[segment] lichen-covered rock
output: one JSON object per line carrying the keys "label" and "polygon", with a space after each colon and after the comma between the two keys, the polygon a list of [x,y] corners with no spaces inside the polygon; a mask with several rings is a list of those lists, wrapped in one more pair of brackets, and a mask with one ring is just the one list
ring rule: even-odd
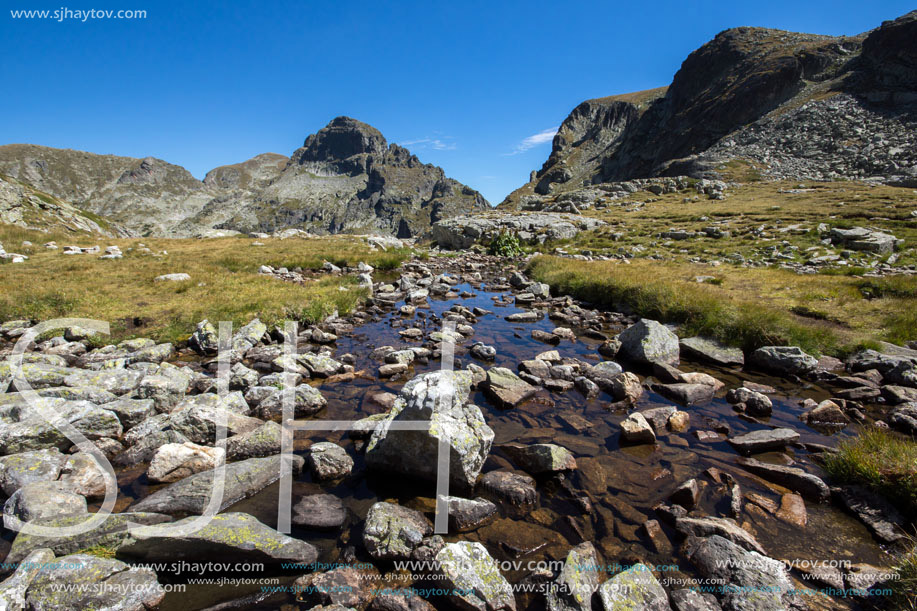
{"label": "lichen-covered rock", "polygon": [[277,422],[267,421],[257,428],[247,432],[229,437],[224,443],[227,460],[238,460],[256,457],[264,457],[279,454],[281,450],[282,428]]}
{"label": "lichen-covered rock", "polygon": [[591,611],[593,594],[599,586],[600,576],[603,568],[596,551],[592,543],[585,542],[572,549],[568,554],[556,582],[561,587],[556,590],[549,590],[547,597],[547,606],[550,611]]}
{"label": "lichen-covered rock", "polygon": [[[33,580],[26,593],[27,608],[37,611],[49,611],[55,609],[107,609],[113,611],[143,611],[154,608],[163,600],[165,592],[152,569],[133,567],[117,560],[107,559],[85,554],[74,554],[56,559],[61,568],[48,571],[41,571]],[[79,588],[67,587],[73,585],[84,586]]]}
{"label": "lichen-covered rock", "polygon": [[343,448],[331,442],[318,442],[311,445],[307,462],[314,477],[319,480],[330,480],[342,478],[349,474],[353,467],[353,460]]}
{"label": "lichen-covered rock", "polygon": [[527,383],[510,370],[502,367],[492,367],[487,372],[487,377],[484,385],[485,393],[500,407],[514,407],[533,395],[537,392],[537,388]]}
{"label": "lichen-covered rock", "polygon": [[752,361],[756,364],[769,370],[786,374],[804,375],[814,370],[818,364],[818,359],[804,352],[801,348],[794,346],[766,346],[758,349],[752,354]]}
{"label": "lichen-covered rock", "polygon": [[378,502],[370,507],[364,526],[363,542],[370,556],[377,560],[389,560],[408,559],[415,548],[421,544],[423,538],[432,534],[432,527],[427,519],[419,512],[399,505],[385,502]]}
{"label": "lichen-covered rock", "polygon": [[189,340],[189,346],[196,352],[201,355],[212,355],[216,354],[219,348],[219,340],[217,330],[209,321],[205,319],[196,325],[195,329]]}
{"label": "lichen-covered rock", "polygon": [[435,558],[443,579],[437,583],[443,583],[444,588],[453,590],[450,598],[453,605],[472,611],[515,611],[516,605],[512,588],[500,572],[496,562],[489,554],[484,546],[476,542],[458,542],[447,544],[436,554]]}
{"label": "lichen-covered rock", "polygon": [[507,445],[501,447],[521,468],[530,473],[537,474],[562,471],[576,469],[576,459],[570,451],[556,444],[532,444],[527,446]]}
{"label": "lichen-covered rock", "polygon": [[677,365],[679,361],[679,343],[677,335],[659,322],[648,319],[642,319],[619,334],[618,338],[621,342],[620,354],[632,361],[644,364],[651,364],[655,362]]}
{"label": "lichen-covered rock", "polygon": [[[132,511],[171,514],[201,514],[207,506],[212,489],[214,470],[197,473],[174,483],[137,502],[131,507]],[[253,458],[225,465],[226,477],[223,497],[220,509],[228,508],[242,499],[250,497],[279,479],[281,471],[280,455],[263,458]],[[300,471],[304,463],[303,458],[293,455],[293,471],[294,475]]]}
{"label": "lichen-covered rock", "polygon": [[513,233],[522,241],[542,243],[547,240],[566,239],[574,237],[581,231],[588,230],[604,225],[603,221],[577,215],[557,213],[532,213],[504,214],[492,212],[470,216],[461,216],[436,222],[432,228],[432,238],[442,248],[461,250],[469,248],[473,243],[487,244],[502,231]]}
{"label": "lichen-covered rock", "polygon": [[[316,414],[327,405],[327,401],[318,389],[306,384],[301,384],[292,389],[291,394],[294,418],[304,418]],[[282,416],[283,411],[284,389],[276,389],[261,400],[258,405],[258,411],[262,418],[269,420],[275,419],[279,420]]]}
{"label": "lichen-covered rock", "polygon": [[[6,560],[8,562],[18,562],[34,551],[41,548],[50,548],[57,556],[75,553],[95,546],[116,547],[127,537],[128,523],[143,525],[159,524],[170,521],[170,517],[162,514],[125,512],[111,514],[97,527],[87,532],[73,535],[56,535],[49,537],[19,532],[14,540]],[[85,513],[76,516],[38,520],[36,524],[46,527],[71,527],[85,522],[89,518]]]}
{"label": "lichen-covered rock", "polygon": [[26,484],[37,481],[53,481],[57,480],[66,458],[56,447],[13,454],[0,458],[0,488],[7,497]]}
{"label": "lichen-covered rock", "polygon": [[689,557],[701,575],[709,579],[716,579],[729,586],[725,588],[720,602],[724,611],[775,611],[807,608],[796,594],[796,589],[784,564],[755,551],[748,551],[733,542],[718,535],[714,535],[700,541],[689,553]]}
{"label": "lichen-covered rock", "polygon": [[656,579],[649,567],[643,564],[636,564],[630,568],[617,574],[602,584],[598,589],[603,611],[624,611],[634,609],[638,609],[642,611],[671,611],[666,592]]}
{"label": "lichen-covered rock", "polygon": [[47,481],[35,481],[27,484],[18,489],[6,502],[3,507],[3,513],[5,521],[7,517],[14,517],[24,522],[31,522],[37,520],[86,514],[88,512],[86,498],[70,491],[61,482]]}
{"label": "lichen-covered rock", "polygon": [[[450,482],[463,488],[472,487],[489,453],[494,437],[493,431],[486,424],[479,407],[466,403],[470,392],[471,374],[465,371],[452,372],[438,371],[416,376],[406,384],[385,420],[377,425],[367,446],[366,455],[367,466],[375,470],[403,474],[428,480],[436,480],[439,439],[447,439],[449,444]],[[390,425],[394,422],[418,422],[430,422],[429,430],[396,430]]]}
{"label": "lichen-covered rock", "polygon": [[[314,562],[318,556],[317,549],[310,544],[277,532],[247,513],[233,512],[218,514],[203,528],[193,533],[182,536],[150,534],[135,532],[118,547],[117,556],[139,561],[178,560],[211,560],[215,558],[223,558],[268,563],[285,561],[306,564]],[[197,518],[191,517],[172,523],[178,527]]]}
{"label": "lichen-covered rock", "polygon": [[24,611],[26,607],[26,592],[34,579],[40,571],[45,570],[44,567],[54,560],[55,556],[51,549],[43,548],[34,551],[28,555],[16,569],[14,573],[0,584],[0,611]]}
{"label": "lichen-covered rock", "polygon": [[217,448],[198,445],[190,442],[179,444],[165,444],[157,449],[146,473],[151,482],[166,483],[174,482],[199,472],[214,469],[223,459],[225,452],[222,448]]}

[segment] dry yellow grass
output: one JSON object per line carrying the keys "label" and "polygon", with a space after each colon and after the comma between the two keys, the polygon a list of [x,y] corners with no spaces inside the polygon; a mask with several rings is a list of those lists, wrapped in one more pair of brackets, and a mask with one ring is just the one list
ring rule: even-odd
{"label": "dry yellow grass", "polygon": [[[257,315],[268,323],[290,318],[308,321],[319,319],[336,310],[345,314],[366,295],[350,277],[325,277],[299,285],[256,274],[260,264],[317,269],[324,260],[354,265],[360,260],[384,269],[398,265],[406,253],[373,251],[359,238],[335,237],[308,239],[263,239],[264,246],[252,245],[259,240],[247,238],[229,238],[202,240],[132,239],[125,240],[33,232],[10,226],[0,226],[0,242],[10,251],[23,252],[31,257],[24,264],[0,264],[0,320],[23,318],[41,320],[63,316],[90,317],[110,322],[114,340],[136,335],[171,341],[188,335],[200,319],[229,320],[241,325]],[[63,255],[61,250],[46,250],[41,244],[53,239],[61,245],[100,246],[118,245],[125,253],[121,260],[100,260],[97,255]],[[153,282],[158,275],[188,272],[192,280],[185,282]],[[140,243],[155,253],[168,252],[160,257],[140,253]],[[35,246],[22,249],[22,240],[30,240]]]}

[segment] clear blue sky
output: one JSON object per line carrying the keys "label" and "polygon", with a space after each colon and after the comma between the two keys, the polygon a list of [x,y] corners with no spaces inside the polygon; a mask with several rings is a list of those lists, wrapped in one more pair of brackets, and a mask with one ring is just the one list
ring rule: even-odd
{"label": "clear blue sky", "polygon": [[[687,54],[727,27],[751,25],[836,35],[854,35],[913,9],[913,2],[814,1],[634,2],[401,2],[397,1],[347,2],[152,2],[145,0],[59,0],[55,3],[4,0],[0,22],[0,66],[4,91],[0,96],[0,143],[24,142],[136,157],[153,156],[184,166],[200,179],[212,167],[237,162],[267,151],[289,154],[336,115],[349,115],[378,127],[389,141],[405,144],[423,160],[442,166],[449,175],[478,189],[494,204],[527,180],[530,171],[539,168],[550,152],[550,137],[528,139],[557,126],[575,105],[586,99],[667,85]],[[146,9],[145,20],[12,19],[10,9]]]}

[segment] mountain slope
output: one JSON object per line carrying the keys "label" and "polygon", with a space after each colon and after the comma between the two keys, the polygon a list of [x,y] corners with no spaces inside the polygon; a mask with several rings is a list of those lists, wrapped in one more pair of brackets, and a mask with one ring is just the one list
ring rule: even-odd
{"label": "mountain slope", "polygon": [[504,207],[515,207],[523,196],[554,195],[602,183],[660,176],[714,177],[715,170],[732,159],[744,159],[761,166],[766,177],[806,179],[873,178],[888,182],[917,181],[915,142],[917,116],[917,10],[857,37],[835,37],[744,27],[724,31],[688,56],[668,87],[635,94],[586,101],[566,118],[553,142],[552,154],[530,182],[506,198]]}
{"label": "mountain slope", "polygon": [[294,227],[317,233],[370,232],[408,237],[424,233],[438,219],[490,208],[479,193],[445,176],[442,168],[422,163],[406,149],[387,142],[378,130],[353,119],[341,116],[307,139],[291,158],[268,152],[244,162],[215,168],[200,182],[182,167],[154,158],[136,159],[24,144],[0,146],[0,172],[82,209],[104,217],[138,234],[177,237],[239,232],[268,232]]}

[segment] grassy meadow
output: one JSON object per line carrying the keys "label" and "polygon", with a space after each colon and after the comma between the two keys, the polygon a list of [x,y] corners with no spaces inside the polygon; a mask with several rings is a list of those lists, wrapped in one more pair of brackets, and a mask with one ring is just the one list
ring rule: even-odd
{"label": "grassy meadow", "polygon": [[[24,264],[0,264],[0,321],[24,318],[39,320],[65,316],[95,318],[111,323],[113,341],[136,335],[174,342],[188,336],[200,319],[229,320],[241,325],[257,316],[268,324],[289,318],[311,323],[336,311],[346,314],[366,296],[351,276],[316,276],[299,285],[256,273],[260,265],[318,270],[325,260],[340,265],[355,265],[361,260],[382,270],[397,267],[409,254],[405,251],[372,251],[361,238],[333,237],[310,239],[256,239],[236,237],[209,239],[117,239],[38,232],[0,224],[0,241],[9,252],[19,252],[30,257]],[[100,260],[98,254],[62,255],[62,246],[72,244],[84,247],[118,245],[125,255],[120,260]],[[185,282],[153,282],[158,275],[187,272],[192,279]],[[42,244],[54,239],[61,249],[48,251]],[[32,247],[21,247],[23,240],[33,242]]]}

